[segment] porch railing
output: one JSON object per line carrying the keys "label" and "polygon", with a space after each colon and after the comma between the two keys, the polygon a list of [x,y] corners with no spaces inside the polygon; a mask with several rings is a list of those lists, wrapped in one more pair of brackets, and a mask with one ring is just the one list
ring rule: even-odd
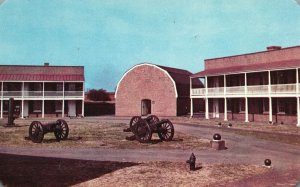
{"label": "porch railing", "polygon": [[43,91],[5,91],[1,92],[0,90],[0,97],[7,98],[13,97],[14,98],[64,98],[72,98],[76,97],[80,98],[83,97],[83,91],[64,91],[66,92],[60,91],[44,91],[44,94]]}
{"label": "porch railing", "polygon": [[[249,96],[262,95],[268,96],[269,95],[273,96],[288,95],[296,95],[297,93],[297,85],[295,84],[278,84],[274,85],[270,85],[270,93],[269,90],[269,85],[255,85],[247,86],[245,90],[245,86],[226,87],[225,91],[224,92],[224,87],[211,88],[207,88],[207,96],[228,96],[245,95]],[[206,96],[206,88],[198,88],[196,89],[192,89],[191,91],[191,95],[194,96]],[[299,83],[298,89],[299,89],[298,93],[300,94],[300,85]]]}

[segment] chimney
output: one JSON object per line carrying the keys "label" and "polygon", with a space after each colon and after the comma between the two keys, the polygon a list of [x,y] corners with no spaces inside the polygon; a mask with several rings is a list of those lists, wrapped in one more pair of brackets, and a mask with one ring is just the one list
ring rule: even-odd
{"label": "chimney", "polygon": [[267,49],[267,51],[279,50],[283,47],[279,46],[268,46]]}
{"label": "chimney", "polygon": [[49,64],[50,63],[46,62],[45,61],[44,66],[49,66]]}

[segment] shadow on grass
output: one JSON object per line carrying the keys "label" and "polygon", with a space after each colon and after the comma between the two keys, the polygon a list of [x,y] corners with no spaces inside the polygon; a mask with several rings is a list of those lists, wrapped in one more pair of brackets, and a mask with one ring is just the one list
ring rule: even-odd
{"label": "shadow on grass", "polygon": [[[65,140],[59,140],[62,141],[77,141],[82,140],[82,137],[78,136],[80,137],[72,137],[68,138]],[[51,143],[60,142],[55,138],[56,139],[51,138],[53,139],[43,139],[42,143]],[[30,141],[32,140],[27,136],[25,136],[24,139]]]}
{"label": "shadow on grass", "polygon": [[[159,144],[157,143],[166,142],[160,139],[151,139],[149,143],[152,144]],[[180,138],[174,138],[170,141],[168,142],[181,142],[184,140]]]}
{"label": "shadow on grass", "polygon": [[0,167],[0,185],[9,186],[69,186],[81,183],[93,179],[122,168],[138,165],[137,163],[121,162],[99,161],[90,161],[71,159],[51,158],[41,157],[25,156],[6,154],[0,154],[0,158],[1,162]]}

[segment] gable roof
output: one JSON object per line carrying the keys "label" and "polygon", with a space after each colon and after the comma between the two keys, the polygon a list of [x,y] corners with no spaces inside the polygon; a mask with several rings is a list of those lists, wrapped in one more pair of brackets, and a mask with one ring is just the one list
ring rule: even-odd
{"label": "gable roof", "polygon": [[190,80],[189,79],[190,75],[192,75],[192,73],[186,70],[180,69],[169,67],[157,65],[155,65],[163,69],[168,72],[171,77],[172,77],[176,84],[190,84]]}
{"label": "gable roof", "polygon": [[235,66],[220,68],[213,69],[209,69],[196,73],[191,76],[192,78],[208,76],[214,76],[228,74],[236,74],[240,73],[257,72],[262,71],[277,70],[292,69],[296,68],[300,68],[300,61],[299,59],[297,60],[281,61],[273,62],[258,64],[249,65]]}
{"label": "gable roof", "polygon": [[0,65],[0,81],[84,81],[84,67],[82,66],[39,66],[19,65]]}

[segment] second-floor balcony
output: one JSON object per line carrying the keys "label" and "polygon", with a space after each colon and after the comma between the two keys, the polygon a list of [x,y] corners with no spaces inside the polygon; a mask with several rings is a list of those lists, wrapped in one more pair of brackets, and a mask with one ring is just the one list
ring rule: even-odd
{"label": "second-floor balcony", "polygon": [[291,96],[295,95],[299,93],[300,95],[300,84],[298,84],[298,93],[297,90],[297,84],[276,84],[272,85],[263,85],[245,86],[223,87],[207,88],[202,88],[192,89],[191,92],[191,96],[198,96],[202,97],[209,96],[207,97],[222,96],[231,97],[238,96],[287,96]]}
{"label": "second-floor balcony", "polygon": [[31,98],[69,98],[83,98],[83,91],[44,91],[4,91],[3,90],[2,94],[0,90],[1,95],[0,96],[0,97],[7,98],[12,98],[10,97],[17,98],[22,98],[26,99]]}

